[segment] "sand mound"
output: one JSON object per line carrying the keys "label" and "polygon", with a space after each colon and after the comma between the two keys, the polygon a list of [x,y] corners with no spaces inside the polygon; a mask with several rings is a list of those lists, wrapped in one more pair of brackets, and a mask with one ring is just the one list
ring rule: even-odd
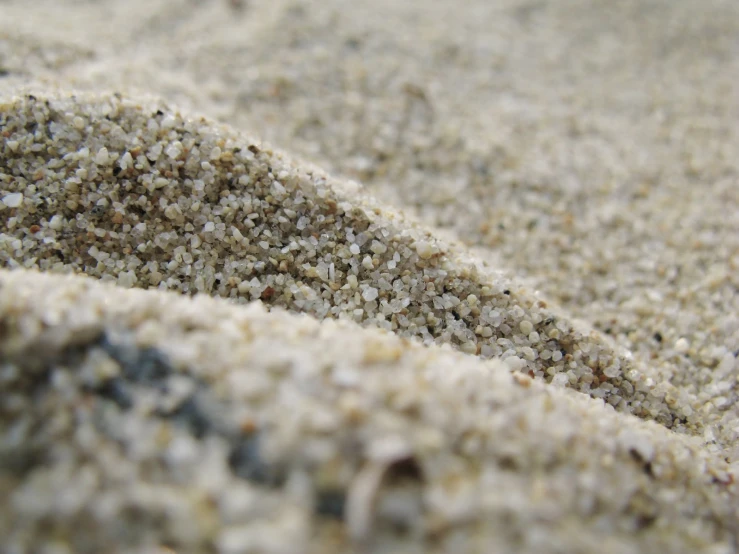
{"label": "sand mound", "polygon": [[492,274],[463,251],[406,222],[398,212],[383,208],[317,170],[306,169],[222,126],[185,118],[163,106],[143,105],[116,97],[47,97],[28,95],[2,106],[3,128],[8,139],[1,154],[8,184],[2,200],[8,221],[0,238],[0,254],[7,266],[84,273],[128,287],[153,287],[185,293],[208,293],[244,302],[255,299],[319,317],[349,318],[430,343],[447,344],[468,353],[501,358],[508,367],[602,398],[618,408],[681,430],[701,431],[706,422],[691,410],[692,398],[645,370],[640,371],[595,332],[578,332],[566,318],[546,309],[547,304],[505,278]]}
{"label": "sand mound", "polygon": [[190,300],[164,292],[125,290],[86,278],[15,271],[0,273],[3,370],[2,515],[0,529],[7,545],[42,544],[44,536],[77,552],[98,552],[114,545],[131,550],[168,547],[176,551],[265,552],[446,552],[451,546],[462,551],[693,552],[709,545],[727,552],[736,536],[736,505],[725,464],[702,452],[697,442],[615,411],[608,404],[510,372],[505,364],[415,344],[386,332],[264,309],[259,303],[243,307],[202,295]]}

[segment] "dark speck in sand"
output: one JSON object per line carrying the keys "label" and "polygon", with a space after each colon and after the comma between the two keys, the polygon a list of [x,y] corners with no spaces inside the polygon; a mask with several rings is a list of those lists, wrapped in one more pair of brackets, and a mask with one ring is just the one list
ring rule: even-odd
{"label": "dark speck in sand", "polygon": [[339,520],[343,519],[346,500],[346,491],[335,489],[326,489],[318,492],[316,496],[315,510],[318,515]]}
{"label": "dark speck in sand", "polygon": [[189,398],[174,412],[171,415],[175,422],[181,423],[188,427],[192,434],[198,438],[202,438],[213,429],[213,422],[205,413],[197,395],[194,395]]}
{"label": "dark speck in sand", "polygon": [[130,409],[133,405],[133,400],[129,391],[124,381],[119,378],[114,378],[107,382],[97,389],[98,394],[104,398],[111,400],[122,409]]}
{"label": "dark speck in sand", "polygon": [[132,345],[116,344],[111,342],[107,336],[103,336],[100,342],[100,347],[113,359],[120,364],[125,378],[137,384],[150,385],[158,385],[165,378],[173,372],[165,355],[157,349],[148,347],[140,348]]}
{"label": "dark speck in sand", "polygon": [[232,449],[228,459],[229,465],[235,475],[259,485],[271,487],[277,487],[284,483],[286,476],[284,470],[277,465],[265,463],[261,454],[261,434],[254,433],[240,439]]}

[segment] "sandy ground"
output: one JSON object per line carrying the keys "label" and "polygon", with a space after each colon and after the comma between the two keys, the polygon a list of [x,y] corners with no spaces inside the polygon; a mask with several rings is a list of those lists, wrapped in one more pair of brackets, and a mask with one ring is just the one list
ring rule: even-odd
{"label": "sandy ground", "polygon": [[[0,293],[2,376],[0,489],[7,551],[95,551],[114,542],[121,551],[162,548],[180,551],[261,552],[734,551],[738,546],[736,471],[739,463],[739,127],[739,5],[730,1],[521,2],[340,2],[182,0],[114,2],[0,0],[0,258],[5,266]],[[154,379],[135,370],[154,349],[166,362]],[[81,273],[110,283],[33,273]],[[198,309],[204,314],[196,329],[188,318]],[[239,305],[258,300],[274,312]],[[348,358],[336,342],[354,345]]]}

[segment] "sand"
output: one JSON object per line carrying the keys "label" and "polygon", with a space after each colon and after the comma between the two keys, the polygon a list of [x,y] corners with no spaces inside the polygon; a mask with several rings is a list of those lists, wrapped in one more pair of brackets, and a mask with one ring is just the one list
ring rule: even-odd
{"label": "sand", "polygon": [[500,3],[401,2],[229,2],[212,0],[168,2],[0,2],[0,349],[0,537],[8,552],[654,552],[734,552],[739,544],[739,423],[737,401],[739,334],[739,93],[739,10],[732,2]]}

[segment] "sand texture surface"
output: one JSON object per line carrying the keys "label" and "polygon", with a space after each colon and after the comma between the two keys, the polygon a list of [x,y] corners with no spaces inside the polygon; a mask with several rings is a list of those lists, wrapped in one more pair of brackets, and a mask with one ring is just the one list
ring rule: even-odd
{"label": "sand texture surface", "polygon": [[0,551],[9,553],[188,552],[289,554],[674,552],[728,554],[739,550],[739,3],[726,0],[533,1],[151,0],[0,0]]}

